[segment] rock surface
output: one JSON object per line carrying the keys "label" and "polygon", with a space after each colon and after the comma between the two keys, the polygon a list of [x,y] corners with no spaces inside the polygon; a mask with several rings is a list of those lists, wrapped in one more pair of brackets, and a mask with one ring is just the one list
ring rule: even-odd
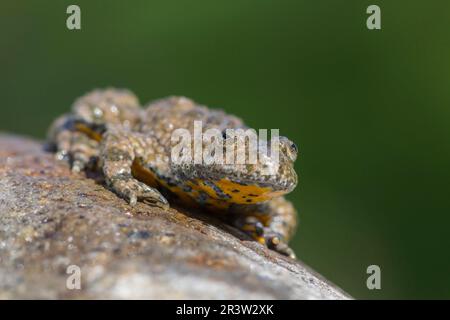
{"label": "rock surface", "polygon": [[[42,145],[33,140],[0,134],[0,299],[23,298],[59,299],[64,298],[112,299],[116,298],[161,299],[349,299],[348,295],[316,274],[302,263],[279,255],[248,239],[243,234],[207,215],[174,209],[167,211],[140,203],[133,208],[104,187],[100,179],[72,173],[66,164],[55,161],[53,155],[44,151]],[[81,271],[81,289],[69,290],[66,285],[69,265],[77,265]]]}

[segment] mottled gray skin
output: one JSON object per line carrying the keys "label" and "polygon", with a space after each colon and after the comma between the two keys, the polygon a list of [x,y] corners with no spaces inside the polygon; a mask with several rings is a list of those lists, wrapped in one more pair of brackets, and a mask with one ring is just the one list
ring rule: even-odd
{"label": "mottled gray skin", "polygon": [[109,187],[117,194],[126,199],[133,205],[140,201],[164,207],[168,206],[167,198],[188,206],[199,206],[213,212],[224,213],[223,217],[258,241],[285,255],[295,257],[294,252],[286,245],[296,228],[296,212],[291,203],[281,196],[293,190],[297,183],[297,177],[293,165],[297,155],[297,147],[285,137],[280,137],[279,165],[275,174],[269,175],[261,173],[272,164],[270,159],[264,163],[248,164],[198,164],[188,163],[176,164],[171,161],[171,152],[174,145],[172,138],[174,130],[182,128],[194,132],[194,121],[202,121],[203,132],[213,127],[223,133],[226,143],[233,145],[237,141],[226,134],[226,129],[248,129],[241,120],[220,110],[215,110],[198,105],[191,100],[183,97],[170,97],[153,102],[143,109],[139,105],[138,98],[128,90],[108,89],[93,91],[75,101],[71,113],[62,116],[55,121],[49,131],[49,141],[55,145],[58,159],[67,159],[75,172],[89,168],[101,170]]}

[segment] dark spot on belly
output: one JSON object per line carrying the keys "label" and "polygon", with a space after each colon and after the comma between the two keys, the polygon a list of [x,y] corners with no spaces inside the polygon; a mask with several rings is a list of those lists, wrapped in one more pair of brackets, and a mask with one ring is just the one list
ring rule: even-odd
{"label": "dark spot on belly", "polygon": [[189,193],[193,192],[192,191],[192,187],[187,185],[183,185],[182,188],[183,191]]}
{"label": "dark spot on belly", "polygon": [[205,202],[210,198],[208,194],[207,193],[203,191],[199,191],[199,197],[198,195],[197,200],[199,203],[204,205]]}
{"label": "dark spot on belly", "polygon": [[241,192],[237,189],[232,190],[233,193],[237,193]]}
{"label": "dark spot on belly", "polygon": [[218,186],[214,183],[210,181],[206,180],[206,181],[202,182],[206,185],[212,188],[215,192],[217,196],[221,199],[230,199],[231,197],[227,194]]}
{"label": "dark spot on belly", "polygon": [[169,179],[167,179],[166,182],[169,187],[177,187],[177,183],[176,183]]}
{"label": "dark spot on belly", "polygon": [[173,187],[177,187],[178,185],[178,183],[173,179],[167,176],[165,176],[159,173],[155,170],[153,168],[149,167],[148,169],[152,171],[156,174],[157,180],[163,181],[168,185],[166,186]]}
{"label": "dark spot on belly", "polygon": [[247,199],[246,202],[248,203],[250,203],[254,200],[250,199]]}

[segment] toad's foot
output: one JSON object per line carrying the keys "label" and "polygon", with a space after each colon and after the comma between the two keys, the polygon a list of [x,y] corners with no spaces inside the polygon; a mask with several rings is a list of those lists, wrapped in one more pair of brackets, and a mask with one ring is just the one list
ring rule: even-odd
{"label": "toad's foot", "polygon": [[112,176],[107,179],[109,185],[118,195],[130,202],[131,207],[132,206],[136,205],[137,201],[141,201],[152,205],[159,206],[163,208],[168,208],[169,204],[166,199],[162,196],[158,190],[149,186],[144,183],[137,180],[132,176],[128,174],[117,174],[119,175]]}
{"label": "toad's foot", "polygon": [[270,249],[292,258],[296,257],[294,252],[287,244],[292,235],[296,225],[296,213],[291,203],[283,198],[277,198],[265,203],[243,208],[233,216],[232,223],[241,230],[248,234],[257,241],[265,245]]}

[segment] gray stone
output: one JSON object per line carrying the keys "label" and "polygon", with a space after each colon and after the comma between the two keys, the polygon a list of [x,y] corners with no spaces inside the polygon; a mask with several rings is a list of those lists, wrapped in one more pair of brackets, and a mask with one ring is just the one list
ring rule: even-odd
{"label": "gray stone", "polygon": [[[54,160],[53,154],[45,152],[42,145],[32,140],[15,136],[0,135],[0,299],[33,298],[55,299],[68,298],[109,299],[120,298],[153,299],[350,299],[348,295],[301,263],[282,256],[249,239],[243,234],[209,215],[172,208],[167,211],[141,203],[131,208],[127,203],[105,188],[100,177],[72,173],[65,163]],[[69,290],[66,286],[68,265],[80,266],[81,272],[81,290]]]}

